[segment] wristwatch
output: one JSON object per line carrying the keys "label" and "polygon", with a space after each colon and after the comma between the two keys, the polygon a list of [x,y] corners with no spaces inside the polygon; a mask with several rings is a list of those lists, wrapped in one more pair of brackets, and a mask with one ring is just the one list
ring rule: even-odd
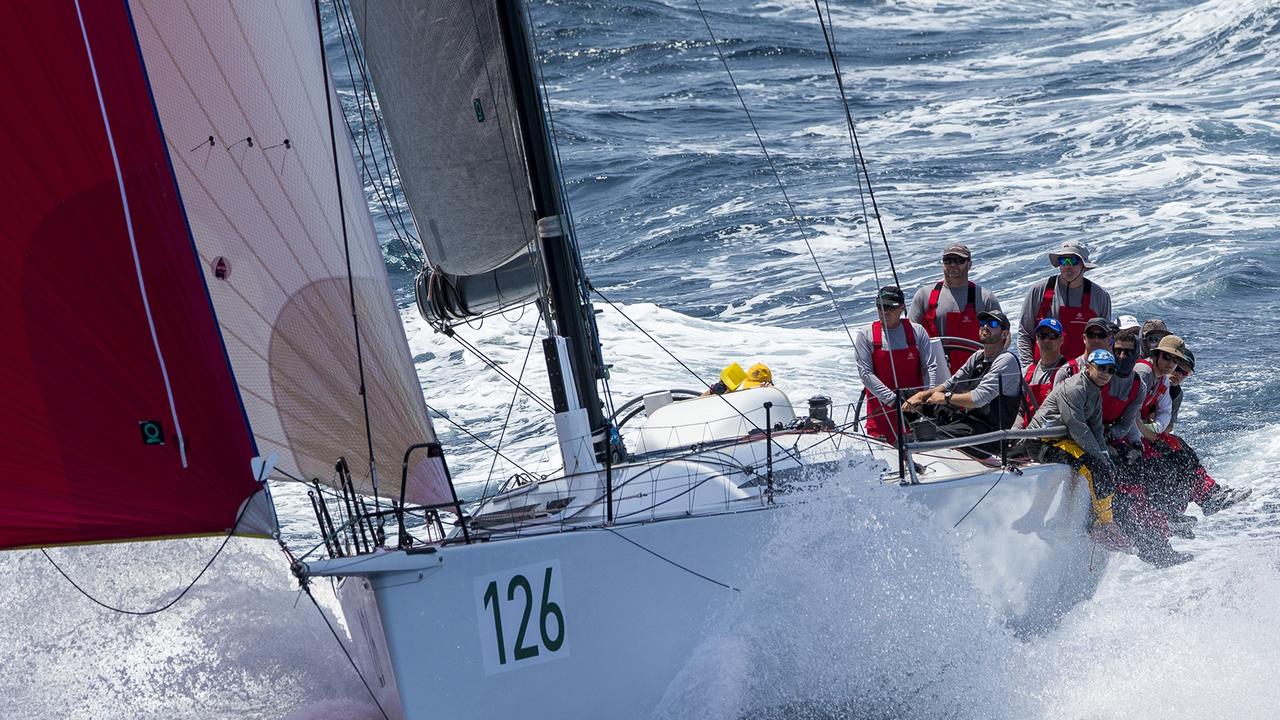
{"label": "wristwatch", "polygon": [[951,391],[946,391],[944,394],[944,400],[947,405],[952,405],[952,398],[954,393]]}

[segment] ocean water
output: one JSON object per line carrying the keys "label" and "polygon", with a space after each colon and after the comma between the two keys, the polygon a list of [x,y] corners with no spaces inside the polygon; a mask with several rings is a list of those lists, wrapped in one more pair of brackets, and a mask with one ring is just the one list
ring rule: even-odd
{"label": "ocean water", "polygon": [[[780,533],[743,600],[731,607],[669,689],[660,716],[675,718],[1273,718],[1280,710],[1273,660],[1280,652],[1280,520],[1280,407],[1270,359],[1279,350],[1280,258],[1280,2],[963,2],[831,2],[830,13],[847,92],[899,278],[908,291],[937,279],[940,248],[958,240],[974,249],[974,279],[993,290],[1015,320],[1026,286],[1050,272],[1045,253],[1064,238],[1087,242],[1099,267],[1089,276],[1111,292],[1117,313],[1163,318],[1197,353],[1179,426],[1221,482],[1255,489],[1245,507],[1201,521],[1195,540],[1178,542],[1196,561],[1158,572],[1129,557],[1115,559],[1096,597],[1072,610],[1057,630],[1028,641],[1014,639],[979,601],[950,545],[914,510],[866,479],[866,489]],[[708,378],[729,362],[765,361],[793,400],[821,392],[847,404],[860,392],[846,330],[870,323],[873,290],[892,276],[877,232],[868,238],[839,97],[812,2],[702,3],[800,220],[802,235],[767,166],[693,1],[555,2],[533,3],[539,48],[586,271],[617,308],[601,303],[600,329],[618,403],[653,388],[700,386],[668,353]],[[285,557],[270,543],[236,539],[182,602],[153,618],[120,617],[89,604],[35,552],[0,554],[7,589],[0,597],[0,718],[379,718],[315,608],[290,585]],[[474,498],[515,471],[456,428],[456,422],[531,470],[552,464],[550,419],[455,342],[433,332],[407,304],[403,317],[420,376],[462,493]],[[54,550],[49,553],[97,597],[135,610],[160,605],[199,571],[217,543],[192,541],[168,545]],[[515,312],[458,331],[519,376],[536,329],[534,313]],[[304,497],[280,490],[281,514],[291,546],[315,541]],[[392,233],[397,202],[370,198],[393,268],[405,266]],[[545,375],[536,347],[523,374],[528,386],[545,395]],[[402,292],[410,292],[408,273],[396,271]]]}

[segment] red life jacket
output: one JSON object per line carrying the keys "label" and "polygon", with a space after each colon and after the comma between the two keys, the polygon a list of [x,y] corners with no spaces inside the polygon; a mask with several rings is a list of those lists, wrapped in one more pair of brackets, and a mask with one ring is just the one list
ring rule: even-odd
{"label": "red life jacket", "polygon": [[[1063,326],[1063,342],[1060,352],[1067,357],[1074,357],[1079,355],[1085,350],[1083,337],[1087,323],[1095,314],[1091,307],[1092,282],[1086,278],[1083,285],[1082,305],[1078,306],[1063,305],[1059,307],[1057,318]],[[1052,310],[1058,276],[1051,276],[1045,288],[1035,322],[1054,316]],[[1033,346],[1033,357],[1038,360],[1039,356],[1039,346]]]}
{"label": "red life jacket", "polygon": [[[1168,392],[1168,383],[1166,378],[1156,376],[1156,385],[1154,391],[1149,394],[1143,404],[1140,413],[1142,421],[1149,421],[1154,417],[1159,400],[1161,396]],[[1144,358],[1137,361],[1146,365],[1154,370],[1154,365],[1151,360]]]}
{"label": "red life jacket", "polygon": [[1127,398],[1118,398],[1109,392],[1103,392],[1102,397],[1102,419],[1104,426],[1110,426],[1120,419],[1124,412],[1136,398],[1141,381],[1139,377],[1133,377],[1130,390]]}
{"label": "red life jacket", "polygon": [[1024,416],[1028,420],[1038,409],[1053,388],[1057,370],[1064,364],[1061,356],[1058,362],[1047,375],[1047,382],[1033,384],[1032,379],[1036,371],[1041,368],[1038,361],[1030,365],[1024,377],[1024,381],[1028,391],[1026,399],[1027,405]]}
{"label": "red life jacket", "polygon": [[[872,328],[872,365],[875,376],[890,389],[918,388],[925,385],[919,352],[916,346],[915,334],[909,320],[901,320],[906,343],[906,348],[894,350],[883,349],[881,321],[874,321]],[[864,390],[867,408],[866,433],[871,436],[881,438],[896,445],[899,418],[896,408],[888,408],[867,390]]]}
{"label": "red life jacket", "polygon": [[[946,336],[969,339],[975,341],[979,340],[976,302],[977,288],[974,282],[969,282],[967,302],[963,310],[959,312],[947,312],[944,317]],[[943,333],[937,322],[937,306],[944,282],[939,280],[931,291],[921,325],[932,338],[942,337]],[[947,354],[949,369],[952,374],[959,370],[973,353],[972,349],[951,349]]]}

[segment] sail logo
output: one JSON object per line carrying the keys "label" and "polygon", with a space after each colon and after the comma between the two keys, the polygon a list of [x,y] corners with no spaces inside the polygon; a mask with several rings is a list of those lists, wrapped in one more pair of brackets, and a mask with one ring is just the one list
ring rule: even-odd
{"label": "sail logo", "polygon": [[479,638],[486,676],[569,657],[568,636],[571,624],[565,600],[559,559],[504,571],[475,579],[473,585],[475,590]]}
{"label": "sail logo", "polygon": [[144,420],[139,422],[139,427],[144,445],[165,445],[163,426],[159,421],[151,420]]}

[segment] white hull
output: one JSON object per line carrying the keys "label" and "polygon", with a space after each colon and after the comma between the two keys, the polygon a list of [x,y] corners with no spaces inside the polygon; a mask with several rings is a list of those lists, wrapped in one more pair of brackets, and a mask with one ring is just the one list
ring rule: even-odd
{"label": "white hull", "polygon": [[[738,511],[599,528],[590,527],[480,543],[445,545],[430,553],[409,555],[401,551],[310,564],[311,574],[349,576],[344,608],[369,615],[368,602],[376,604],[399,689],[399,700],[406,717],[497,717],[526,714],[545,704],[559,717],[602,717],[626,708],[626,715],[644,716],[658,706],[668,686],[713,624],[716,612],[735,592],[719,584],[742,587],[762,546],[805,494],[779,496],[776,506],[758,498],[736,501]],[[992,471],[966,460],[957,463],[982,469],[981,474],[900,488],[931,509],[939,526],[948,532],[968,512],[955,532],[976,584],[1020,631],[1031,632],[1051,625],[1065,610],[1091,595],[1101,578],[1106,556],[1087,540],[1088,490],[1065,466],[1034,466],[1021,476]],[[499,652],[493,600],[499,606],[503,650]],[[562,629],[551,607],[560,610]],[[518,643],[527,657],[516,658]]]}

